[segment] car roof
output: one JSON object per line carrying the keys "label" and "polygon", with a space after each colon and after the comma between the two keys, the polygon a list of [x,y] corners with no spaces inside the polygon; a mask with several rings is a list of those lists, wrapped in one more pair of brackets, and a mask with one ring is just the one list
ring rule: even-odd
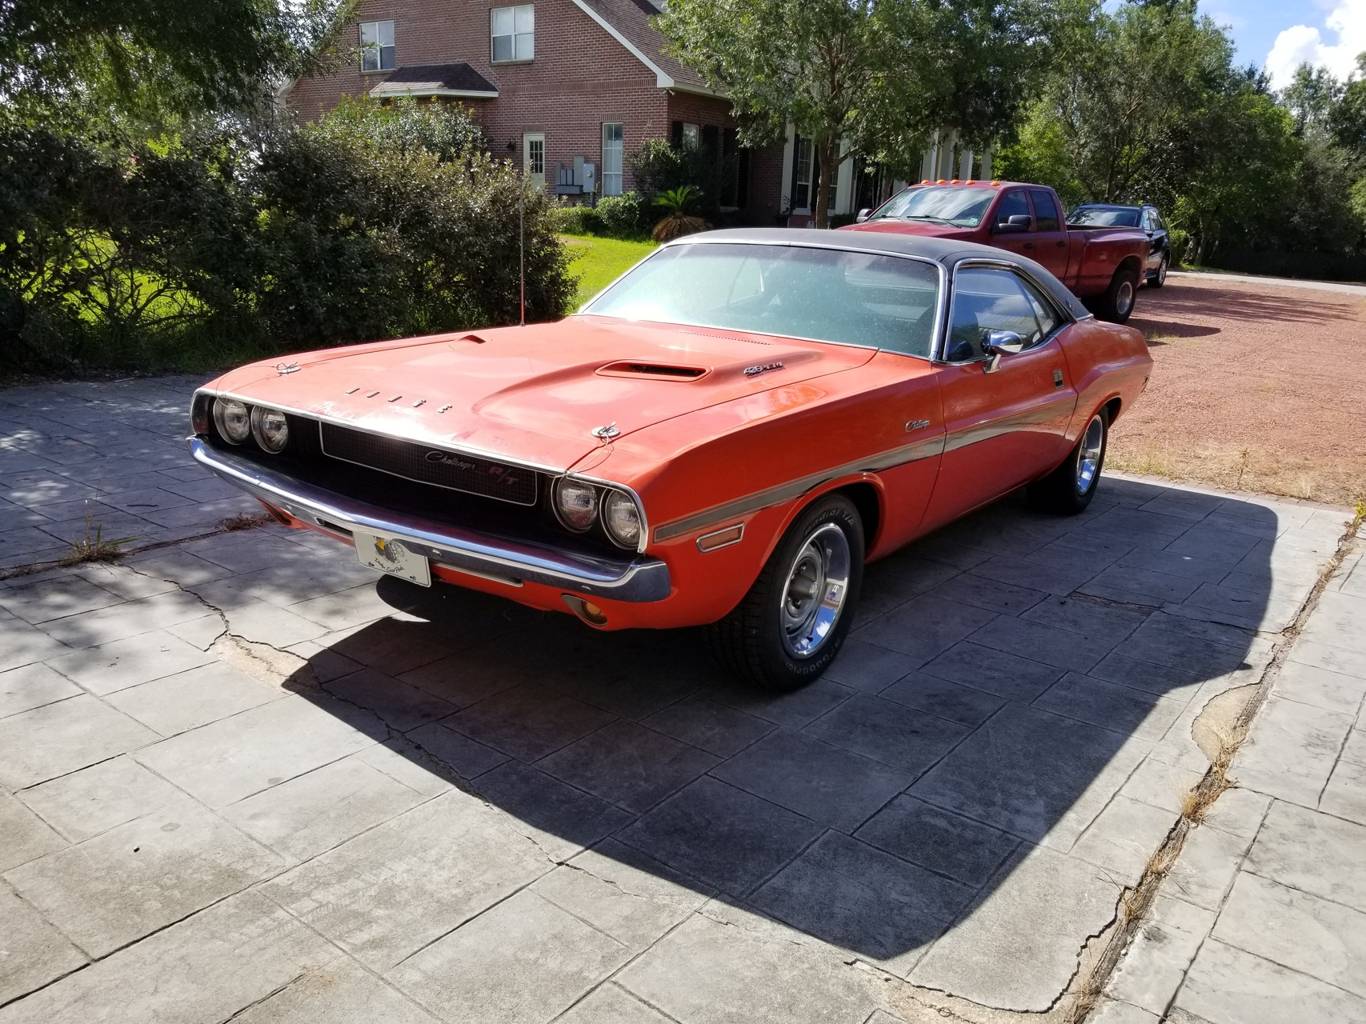
{"label": "car roof", "polygon": [[665,248],[684,245],[711,242],[789,245],[839,249],[849,251],[916,257],[940,264],[951,272],[961,262],[980,260],[1007,263],[1017,267],[1048,293],[1054,301],[1075,318],[1082,319],[1090,315],[1078,298],[1043,266],[1028,258],[1014,252],[962,240],[886,232],[783,228],[741,228],[708,231],[685,236],[666,244]]}

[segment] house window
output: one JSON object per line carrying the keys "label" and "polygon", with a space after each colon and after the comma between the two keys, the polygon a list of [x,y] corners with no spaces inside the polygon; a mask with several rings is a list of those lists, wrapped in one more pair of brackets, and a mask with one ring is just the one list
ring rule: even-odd
{"label": "house window", "polygon": [[623,190],[624,126],[619,123],[604,123],[602,127],[602,194],[606,196],[622,195]]}
{"label": "house window", "polygon": [[813,148],[811,140],[797,135],[794,140],[794,167],[791,210],[809,210],[811,205],[811,192],[813,161]]}
{"label": "house window", "polygon": [[396,67],[396,50],[394,38],[394,20],[360,23],[361,71],[368,72],[391,70]]}
{"label": "house window", "polygon": [[534,55],[534,5],[492,8],[491,15],[492,61],[497,62],[520,61],[531,61]]}
{"label": "house window", "polygon": [[700,141],[701,131],[699,125],[685,122],[682,126],[682,139],[681,137],[682,149],[695,151],[700,148]]}

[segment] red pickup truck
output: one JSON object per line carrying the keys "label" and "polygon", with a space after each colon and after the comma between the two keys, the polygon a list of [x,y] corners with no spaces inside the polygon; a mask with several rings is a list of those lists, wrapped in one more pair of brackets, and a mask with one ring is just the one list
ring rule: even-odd
{"label": "red pickup truck", "polygon": [[1006,249],[1034,259],[1083,299],[1104,319],[1123,324],[1130,316],[1148,252],[1149,240],[1138,228],[1070,228],[1064,221],[1062,207],[1053,189],[1040,185],[1002,181],[942,181],[909,186],[874,211],[861,213],[859,222],[842,230],[900,233],[961,239]]}

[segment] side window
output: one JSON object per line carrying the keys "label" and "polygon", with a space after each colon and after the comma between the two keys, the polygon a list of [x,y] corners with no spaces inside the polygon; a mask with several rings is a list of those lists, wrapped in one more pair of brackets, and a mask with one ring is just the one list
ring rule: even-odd
{"label": "side window", "polygon": [[1061,217],[1056,202],[1050,193],[1041,189],[1032,189],[1031,194],[1035,211],[1035,229],[1039,231],[1058,231],[1061,227]]}
{"label": "side window", "polygon": [[958,270],[954,278],[954,293],[946,357],[951,362],[971,361],[983,356],[982,342],[989,331],[1002,330],[1017,333],[1029,346],[1038,343],[1046,333],[1037,316],[1034,304],[1026,294],[1019,278],[1009,271],[977,267]]}
{"label": "side window", "polygon": [[995,215],[995,225],[1000,226],[1007,224],[1011,216],[1020,215],[1027,216],[1031,213],[1027,199],[1023,190],[1016,189],[1007,192],[1003,195]]}
{"label": "side window", "polygon": [[1033,284],[1023,279],[1017,277],[1016,281],[1032,306],[1040,331],[1039,337],[1030,344],[1035,344],[1042,341],[1056,329],[1061,322],[1060,317],[1054,312],[1053,308]]}

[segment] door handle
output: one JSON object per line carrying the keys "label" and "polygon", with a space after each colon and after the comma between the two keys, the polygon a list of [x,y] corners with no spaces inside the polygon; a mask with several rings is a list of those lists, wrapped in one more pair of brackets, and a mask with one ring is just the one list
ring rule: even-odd
{"label": "door handle", "polygon": [[1055,242],[1055,246],[1059,248],[1064,248],[1067,244],[1065,240],[1059,240]]}
{"label": "door handle", "polygon": [[1034,243],[1030,242],[1025,242],[1022,247],[1027,250],[1031,250],[1035,248]]}

